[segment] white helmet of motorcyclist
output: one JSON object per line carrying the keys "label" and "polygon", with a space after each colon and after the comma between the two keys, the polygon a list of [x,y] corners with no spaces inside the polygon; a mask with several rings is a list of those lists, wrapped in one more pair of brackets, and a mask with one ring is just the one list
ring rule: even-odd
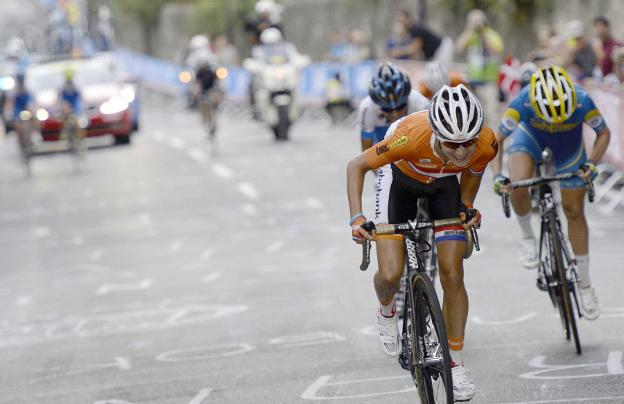
{"label": "white helmet of motorcyclist", "polygon": [[272,45],[281,43],[283,39],[282,34],[280,30],[274,27],[270,27],[263,30],[260,36],[260,40],[262,44],[268,45]]}
{"label": "white helmet of motorcyclist", "polygon": [[12,37],[7,43],[5,50],[6,57],[20,57],[26,55],[26,45],[23,39],[18,37]]}
{"label": "white helmet of motorcyclist", "polygon": [[215,64],[216,60],[214,53],[207,49],[203,49],[197,51],[190,55],[188,61],[187,59],[187,64],[195,69],[195,70],[202,66]]}
{"label": "white helmet of motorcyclist", "polygon": [[210,44],[210,42],[209,38],[205,35],[194,35],[189,42],[189,49],[191,52],[196,51],[200,49],[207,48],[209,48]]}
{"label": "white helmet of motorcyclist", "polygon": [[255,4],[254,9],[255,13],[259,16],[271,16],[275,14],[277,10],[277,5],[274,1],[270,0],[260,0]]}

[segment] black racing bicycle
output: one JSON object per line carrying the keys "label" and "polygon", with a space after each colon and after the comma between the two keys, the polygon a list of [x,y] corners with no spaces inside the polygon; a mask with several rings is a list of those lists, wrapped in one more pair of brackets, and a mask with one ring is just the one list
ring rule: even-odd
{"label": "black racing bicycle", "polygon": [[[418,391],[422,403],[454,403],[450,355],[445,327],[440,304],[433,284],[426,270],[425,262],[426,254],[433,249],[427,233],[437,227],[453,225],[463,225],[460,218],[431,221],[423,221],[415,220],[400,224],[376,225],[372,222],[368,221],[361,226],[369,232],[375,231],[377,235],[392,234],[400,234],[404,236],[407,266],[407,280],[404,297],[403,318],[401,337],[401,351],[398,357],[398,361],[402,368],[410,372]],[[466,259],[471,255],[473,247],[479,251],[478,239],[476,229],[472,228],[466,234],[467,238]],[[366,240],[363,244],[363,256],[360,268],[363,271],[367,269],[370,262],[370,241]]]}
{"label": "black racing bicycle", "polygon": [[[539,262],[537,282],[537,287],[541,290],[547,292],[555,309],[559,312],[565,337],[569,340],[573,338],[577,354],[581,354],[582,350],[576,320],[583,317],[579,299],[579,277],[577,272],[575,258],[569,240],[563,233],[558,211],[559,202],[556,193],[551,185],[556,182],[577,177],[577,173],[565,173],[563,174],[543,176],[509,183],[512,189],[527,187],[534,187],[534,194],[537,199],[539,212],[541,218],[539,248]],[[503,209],[506,216],[510,218],[509,194],[502,194]],[[590,177],[586,183],[589,201],[593,202],[595,191]]]}

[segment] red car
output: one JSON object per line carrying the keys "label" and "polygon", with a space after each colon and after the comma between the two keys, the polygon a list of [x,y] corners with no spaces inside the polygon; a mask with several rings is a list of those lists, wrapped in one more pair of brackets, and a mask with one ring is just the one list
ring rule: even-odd
{"label": "red car", "polygon": [[65,72],[71,70],[74,75],[74,80],[81,93],[81,110],[80,117],[88,119],[86,131],[88,137],[106,135],[114,135],[116,144],[125,144],[130,143],[130,138],[135,126],[133,112],[131,105],[136,97],[135,88],[119,80],[114,65],[109,64],[102,60],[95,59],[74,59],[42,63],[29,66],[26,73],[26,85],[33,95],[36,103],[36,116],[40,123],[41,135],[45,141],[57,141],[62,127],[61,106],[59,94],[65,78]]}

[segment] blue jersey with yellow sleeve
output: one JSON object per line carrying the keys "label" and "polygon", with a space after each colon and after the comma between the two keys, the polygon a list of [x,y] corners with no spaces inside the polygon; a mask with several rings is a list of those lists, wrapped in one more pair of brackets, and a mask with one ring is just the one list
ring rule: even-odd
{"label": "blue jersey with yellow sleeve", "polygon": [[553,152],[557,172],[571,172],[578,169],[586,160],[583,138],[583,123],[589,125],[595,132],[599,132],[607,128],[606,122],[589,95],[582,87],[575,85],[577,105],[572,115],[566,120],[560,123],[550,123],[539,118],[530,100],[529,91],[529,86],[525,87],[511,103],[505,112],[499,126],[500,133],[507,137],[512,135],[511,146],[506,149],[507,153],[522,152],[527,153],[538,163],[541,158],[541,151],[548,146]]}

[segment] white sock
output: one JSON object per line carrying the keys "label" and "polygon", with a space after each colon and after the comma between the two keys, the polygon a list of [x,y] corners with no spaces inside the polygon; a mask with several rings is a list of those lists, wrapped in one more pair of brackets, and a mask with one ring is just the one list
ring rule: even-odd
{"label": "white sock", "polygon": [[394,317],[394,316],[396,312],[396,307],[394,299],[389,304],[385,305],[384,304],[380,304],[380,308],[381,314],[385,317],[389,318]]}
{"label": "white sock", "polygon": [[516,216],[518,222],[520,226],[522,237],[523,238],[535,238],[535,236],[532,227],[531,221],[532,217],[532,213],[530,211],[529,213],[523,216],[517,215]]}
{"label": "white sock", "polygon": [[591,286],[591,281],[589,273],[589,255],[577,255],[576,257],[577,267],[579,271],[580,281],[580,286],[583,288],[587,288]]}
{"label": "white sock", "polygon": [[449,349],[451,360],[455,365],[463,365],[463,350],[457,350]]}

